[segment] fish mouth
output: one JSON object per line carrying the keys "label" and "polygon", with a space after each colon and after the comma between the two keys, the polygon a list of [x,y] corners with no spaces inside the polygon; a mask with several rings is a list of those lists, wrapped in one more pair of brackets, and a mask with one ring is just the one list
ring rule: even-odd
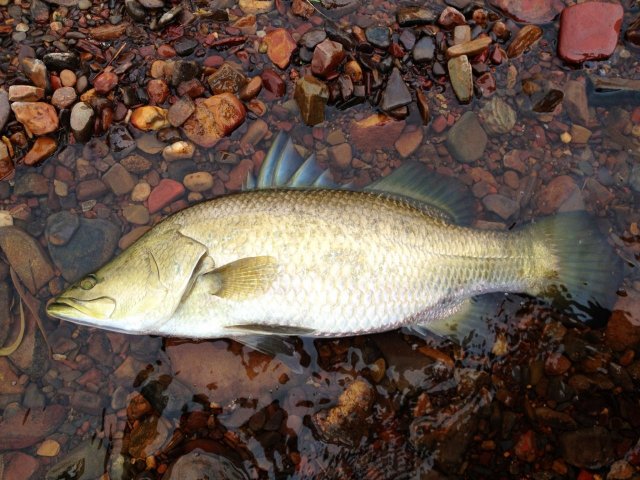
{"label": "fish mouth", "polygon": [[116,305],[115,300],[109,297],[99,297],[95,299],[87,300],[83,300],[67,297],[59,297],[54,299],[47,305],[46,310],[47,314],[53,317],[82,324],[91,325],[95,325],[96,321],[109,319],[115,309]]}

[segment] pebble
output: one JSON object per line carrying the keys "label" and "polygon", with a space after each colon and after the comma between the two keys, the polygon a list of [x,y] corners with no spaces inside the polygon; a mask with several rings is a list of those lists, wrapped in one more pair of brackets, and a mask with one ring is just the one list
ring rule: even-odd
{"label": "pebble", "polygon": [[402,158],[406,158],[413,154],[421,145],[423,140],[423,132],[421,128],[417,128],[413,130],[403,132],[394,145],[397,151]]}
{"label": "pebble", "polygon": [[124,195],[128,193],[132,190],[136,183],[134,179],[124,166],[119,163],[115,163],[111,167],[103,176],[102,180],[111,190],[116,196]]}
{"label": "pebble", "polygon": [[264,120],[260,119],[256,119],[255,121],[250,124],[247,130],[240,140],[240,144],[244,146],[247,145],[255,146],[268,134],[269,130],[268,124]]}
{"label": "pebble", "polygon": [[470,41],[454,45],[448,48],[446,52],[447,57],[451,58],[462,55],[472,56],[477,55],[484,51],[492,42],[491,38],[487,36],[482,36]]}
{"label": "pebble", "polygon": [[521,29],[520,29],[508,47],[506,53],[509,58],[514,58],[518,57],[524,53],[524,51],[530,48],[538,42],[542,36],[542,29],[535,25],[526,25]]}
{"label": "pebble", "polygon": [[434,11],[425,7],[415,6],[399,6],[396,12],[396,18],[400,27],[409,27],[433,23],[437,17]]}
{"label": "pebble", "polygon": [[246,114],[244,106],[236,96],[230,93],[224,93],[205,99],[197,99],[195,111],[182,126],[184,132],[191,141],[202,147],[212,147],[222,138],[228,135],[237,128],[244,122]]}
{"label": "pebble", "polygon": [[209,190],[213,187],[214,181],[214,177],[208,172],[201,171],[189,174],[184,177],[183,182],[187,189],[193,192],[203,192]]}
{"label": "pebble", "polygon": [[[35,239],[19,228],[15,226],[4,226],[0,231],[0,246],[5,257],[20,279],[33,295],[53,278],[54,272],[50,259],[40,245]],[[28,263],[24,262],[25,257],[30,260]],[[12,362],[15,358],[12,355]]]}
{"label": "pebble", "polygon": [[623,6],[616,3],[594,2],[587,2],[581,4],[573,5],[565,8],[561,13],[558,40],[558,55],[568,63],[580,63],[590,60],[600,60],[608,58],[615,51],[623,19]]}
{"label": "pebble", "polygon": [[66,245],[71,239],[73,235],[79,227],[80,223],[79,217],[67,211],[62,211],[50,215],[47,219],[45,234],[48,242],[53,245],[60,246]]}
{"label": "pebble", "polygon": [[123,215],[127,222],[137,225],[144,225],[148,223],[150,219],[150,217],[148,209],[142,205],[134,205],[127,205],[123,210]]}
{"label": "pebble", "polygon": [[85,142],[91,137],[93,130],[95,114],[91,106],[84,102],[78,102],[72,107],[70,118],[70,127],[76,140],[80,142]]}
{"label": "pebble", "polygon": [[536,202],[539,212],[543,215],[547,215],[558,212],[565,203],[572,201],[573,197],[578,196],[581,200],[580,190],[572,178],[566,175],[561,175],[551,180],[538,194],[536,198]]}
{"label": "pebble", "polygon": [[239,0],[239,6],[242,11],[246,14],[258,14],[267,13],[274,9],[274,0]]}
{"label": "pebble", "polygon": [[25,165],[33,166],[52,155],[57,150],[57,143],[52,137],[38,137],[29,151],[23,159]]}
{"label": "pebble", "polygon": [[563,106],[571,120],[575,123],[585,126],[589,124],[590,115],[585,82],[578,80],[568,80],[564,86]]}
{"label": "pebble", "polygon": [[263,81],[261,76],[256,76],[249,81],[239,90],[238,94],[239,98],[243,101],[248,101],[254,98],[259,94],[261,90],[263,85]]}
{"label": "pebble", "polygon": [[47,439],[39,446],[36,452],[37,455],[45,457],[54,457],[58,455],[60,451],[61,447],[59,443],[55,440]]}
{"label": "pebble", "polygon": [[182,96],[168,109],[168,119],[170,124],[175,127],[181,126],[191,115],[195,110],[195,104],[191,98],[187,96]]}
{"label": "pebble", "polygon": [[411,94],[400,73],[399,68],[394,68],[387,81],[387,86],[383,92],[380,107],[383,111],[390,111],[409,104],[412,100]]}
{"label": "pebble", "polygon": [[9,86],[8,93],[9,101],[13,102],[17,101],[28,102],[35,102],[41,100],[44,96],[44,89],[39,87],[28,85],[13,85]]}
{"label": "pebble", "polygon": [[58,108],[61,109],[67,108],[74,104],[77,98],[76,90],[72,87],[62,87],[55,90],[51,98],[51,103]]}
{"label": "pebble", "polygon": [[489,3],[493,6],[501,10],[518,22],[534,24],[543,24],[551,22],[561,10],[562,4],[554,0],[490,0]]}
{"label": "pebble", "polygon": [[144,106],[135,109],[132,114],[130,120],[131,124],[140,130],[145,131],[156,131],[171,126],[167,118],[168,110],[155,106]]}
{"label": "pebble", "polygon": [[458,161],[465,163],[470,163],[482,157],[488,141],[488,138],[477,117],[473,112],[468,111],[460,117],[460,118],[448,132],[446,144],[449,151]]}
{"label": "pebble", "polygon": [[471,66],[466,55],[460,55],[460,56],[449,59],[447,65],[452,87],[458,99],[461,103],[468,103],[473,96],[473,79]]}
{"label": "pebble", "polygon": [[326,39],[318,44],[314,50],[311,65],[311,69],[313,74],[326,78],[335,72],[338,66],[346,56],[343,45],[330,39]]}
{"label": "pebble", "polygon": [[294,93],[294,98],[300,110],[303,121],[308,125],[312,126],[324,121],[325,107],[329,97],[329,90],[325,83],[310,75],[308,75],[298,80]]}
{"label": "pebble", "polygon": [[274,96],[278,98],[284,96],[286,92],[286,84],[282,78],[278,73],[271,69],[268,68],[263,70],[260,77],[265,90],[271,92]]}
{"label": "pebble", "polygon": [[60,80],[63,87],[72,87],[76,86],[77,78],[74,72],[70,70],[66,69],[60,72]]}
{"label": "pebble", "polygon": [[389,28],[385,26],[370,26],[365,29],[365,35],[368,42],[375,46],[379,48],[384,49],[388,48],[391,44],[391,33]]}
{"label": "pebble", "polygon": [[185,191],[183,184],[171,179],[162,179],[158,185],[152,190],[148,198],[148,205],[149,213],[152,214],[156,213],[184,195]]}
{"label": "pebble", "polygon": [[151,79],[147,84],[146,88],[147,94],[151,103],[157,105],[163,104],[167,99],[170,93],[169,88],[165,81],[161,79]]}
{"label": "pebble", "polygon": [[427,62],[431,62],[435,57],[435,47],[436,47],[434,38],[430,36],[425,36],[418,40],[415,44],[412,51],[412,56],[415,62],[420,63]]}
{"label": "pebble", "polygon": [[288,30],[284,28],[277,28],[267,33],[263,40],[267,47],[267,54],[269,58],[275,65],[284,70],[290,63],[293,52],[297,49],[297,45]]}
{"label": "pebble", "polygon": [[45,177],[38,173],[32,172],[28,172],[17,179],[15,184],[14,193],[19,196],[35,196],[46,195],[49,190],[48,182]]}
{"label": "pebble", "polygon": [[22,66],[24,72],[34,84],[35,86],[46,90],[49,84],[47,68],[42,60],[27,57],[22,60]]}
{"label": "pebble", "polygon": [[482,202],[485,208],[489,211],[496,214],[504,220],[509,219],[519,211],[519,206],[517,202],[512,199],[500,194],[490,194],[483,197]]}
{"label": "pebble", "polygon": [[35,135],[42,135],[56,131],[58,127],[58,117],[54,107],[49,104],[41,102],[15,102],[11,104],[11,108],[15,115],[17,120],[25,126],[29,131]]}
{"label": "pebble", "polygon": [[310,50],[313,50],[316,46],[327,38],[327,35],[325,30],[321,28],[312,28],[303,34],[300,39],[299,42],[301,45]]}
{"label": "pebble", "polygon": [[96,93],[103,95],[108,93],[115,88],[119,81],[118,77],[115,73],[111,72],[103,72],[95,77],[93,81],[93,85],[95,89]]}
{"label": "pebble", "polygon": [[458,25],[466,25],[466,20],[464,16],[460,11],[453,7],[447,6],[441,13],[438,19],[438,23],[446,29],[451,29]]}
{"label": "pebble", "polygon": [[239,67],[229,62],[225,62],[211,75],[207,78],[207,82],[213,94],[230,93],[236,94],[247,82],[247,78]]}
{"label": "pebble", "polygon": [[497,135],[506,134],[512,131],[516,123],[517,115],[514,109],[504,100],[500,97],[495,96],[480,109],[479,114],[483,121],[482,125],[489,135]]}
{"label": "pebble", "polygon": [[121,165],[127,169],[130,173],[137,174],[142,174],[150,170],[153,165],[151,161],[144,157],[135,153],[124,158],[120,161]]}
{"label": "pebble", "polygon": [[118,159],[126,156],[130,154],[135,150],[137,145],[135,140],[125,125],[115,125],[110,128],[108,139],[109,141],[109,148],[108,152]]}
{"label": "pebble", "polygon": [[163,158],[167,161],[172,161],[182,159],[188,159],[192,158],[195,152],[195,147],[193,143],[185,141],[179,141],[169,145],[163,149],[162,154]]}
{"label": "pebble", "polygon": [[341,144],[335,145],[328,148],[328,154],[332,164],[339,169],[343,169],[351,167],[352,155],[353,155],[351,145],[348,143],[343,143]]}

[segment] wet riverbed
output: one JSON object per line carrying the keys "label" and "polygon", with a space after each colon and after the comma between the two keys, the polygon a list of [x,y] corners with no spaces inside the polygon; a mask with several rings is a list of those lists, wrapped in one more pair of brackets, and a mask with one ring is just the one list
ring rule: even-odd
{"label": "wet riverbed", "polygon": [[[640,453],[640,280],[637,267],[640,250],[640,133],[639,10],[635,2],[570,4],[560,1],[456,1],[398,5],[394,2],[249,0],[171,1],[0,0],[0,223],[0,346],[19,348],[0,358],[0,478],[94,479],[289,478],[532,478],[637,479]],[[365,186],[409,160],[464,182],[474,197],[475,227],[508,229],[557,212],[586,210],[624,262],[624,280],[610,289],[617,294],[614,312],[586,326],[538,301],[517,295],[497,296],[486,326],[461,343],[436,337],[420,338],[398,331],[334,340],[295,339],[295,355],[271,357],[229,340],[194,341],[104,332],[47,318],[43,306],[55,294],[112,258],[164,217],[197,202],[240,189],[248,172],[258,170],[277,132],[288,131],[301,156],[314,154],[339,182]],[[20,299],[26,326],[20,343]]]}

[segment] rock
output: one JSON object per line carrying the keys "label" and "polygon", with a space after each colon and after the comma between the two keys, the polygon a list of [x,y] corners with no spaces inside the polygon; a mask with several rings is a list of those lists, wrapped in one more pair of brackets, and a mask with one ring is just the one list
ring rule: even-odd
{"label": "rock", "polygon": [[415,44],[412,51],[412,55],[415,62],[420,63],[427,62],[431,62],[435,57],[435,49],[436,47],[434,38],[430,36],[425,36],[418,40]]}
{"label": "rock", "polygon": [[119,159],[132,153],[136,148],[136,141],[128,130],[125,125],[113,125],[109,132],[109,142],[110,152],[114,157]]}
{"label": "rock", "polygon": [[391,40],[390,29],[385,26],[370,26],[365,29],[365,36],[368,42],[375,46],[379,48],[384,49],[388,48],[391,44]]}
{"label": "rock", "polygon": [[56,464],[47,471],[46,476],[46,480],[60,480],[70,478],[77,480],[89,480],[101,477],[105,470],[107,463],[108,450],[107,449],[108,442],[95,437],[92,439],[86,440],[61,458]]}
{"label": "rock", "polygon": [[510,58],[515,58],[521,55],[526,50],[538,42],[542,35],[542,29],[534,25],[526,25],[521,29],[519,30],[507,49],[507,56]]}
{"label": "rock", "polygon": [[241,88],[238,93],[239,98],[244,101],[248,101],[254,98],[259,94],[261,89],[263,85],[263,79],[259,76],[254,77]]}
{"label": "rock", "polygon": [[564,90],[563,106],[572,122],[585,126],[589,124],[589,108],[585,82],[578,80],[570,80],[565,83]]}
{"label": "rock", "polygon": [[346,143],[339,144],[329,147],[328,152],[332,165],[335,165],[338,169],[342,169],[349,168],[351,164],[352,156],[352,149],[350,144]]}
{"label": "rock", "polygon": [[358,379],[352,382],[339,397],[336,406],[326,410],[322,410],[312,416],[312,422],[322,437],[326,442],[353,447],[360,444],[363,438],[368,436],[368,431],[371,426],[371,413],[375,397],[375,391],[371,385],[362,379]]}
{"label": "rock", "polygon": [[70,406],[77,411],[83,413],[90,415],[97,416],[101,415],[103,410],[103,397],[98,394],[87,391],[77,390],[73,392],[70,398]]}
{"label": "rock", "polygon": [[145,8],[136,0],[125,0],[124,4],[127,12],[131,18],[138,22],[142,21],[146,18],[147,12]]}
{"label": "rock", "polygon": [[0,357],[0,394],[5,395],[22,394],[24,391],[24,386],[19,383],[19,377],[12,369],[8,360],[4,357]]}
{"label": "rock", "polygon": [[405,125],[405,121],[397,121],[391,117],[383,114],[373,114],[361,120],[352,122],[350,130],[351,141],[355,144],[357,148],[367,151],[383,148],[391,148],[399,137],[403,130]]}
{"label": "rock", "polygon": [[280,75],[272,69],[267,68],[262,71],[260,78],[265,89],[270,92],[277,97],[282,97],[286,92],[286,84]]}
{"label": "rock", "polygon": [[73,87],[62,87],[55,90],[52,96],[51,101],[52,104],[59,109],[65,109],[73,105],[77,98],[77,95]]}
{"label": "rock", "polygon": [[1,455],[0,456],[0,469],[3,473],[3,478],[7,480],[14,479],[30,479],[35,478],[34,475],[38,470],[39,466],[39,461],[31,456],[18,451],[14,451]]}
{"label": "rock", "polygon": [[115,73],[111,72],[102,72],[94,78],[93,83],[96,93],[103,95],[107,94],[115,88],[119,81],[118,77]]}
{"label": "rock", "polygon": [[[272,402],[265,393],[274,388],[282,388],[280,381],[281,375],[286,374],[292,379],[291,370],[279,361],[255,351],[239,355],[229,350],[227,341],[215,340],[197,343],[168,344],[166,348],[174,378],[186,385],[195,394],[201,394],[206,398],[210,398],[223,405],[242,397],[257,400],[257,404],[251,410],[259,409]],[[202,358],[210,359],[211,361],[203,363]]]}
{"label": "rock", "polygon": [[60,71],[65,69],[74,70],[74,71],[80,67],[80,58],[76,53],[70,52],[54,52],[43,55],[43,61],[47,68],[54,71]]}
{"label": "rock", "polygon": [[416,128],[415,130],[407,131],[403,132],[394,145],[396,149],[402,158],[406,158],[415,152],[419,148],[422,143],[423,139],[423,133],[422,128]]}
{"label": "rock", "polygon": [[60,451],[60,445],[57,441],[50,439],[46,439],[38,448],[36,452],[37,455],[47,457],[54,457],[58,455]]}
{"label": "rock", "polygon": [[87,274],[96,270],[110,260],[114,252],[120,237],[120,229],[110,222],[103,219],[91,219],[79,218],[79,227],[66,244],[60,246],[49,243],[48,247],[51,257],[67,282],[75,282]]}
{"label": "rock", "polygon": [[380,107],[383,111],[391,111],[395,109],[409,104],[412,100],[411,94],[402,77],[398,68],[394,68],[388,79],[386,87],[383,92]]}
{"label": "rock", "polygon": [[70,126],[76,140],[80,142],[85,142],[92,136],[94,124],[95,114],[91,106],[84,102],[78,102],[73,107],[71,111],[70,122]]}
{"label": "rock", "polygon": [[572,143],[577,144],[586,144],[589,140],[592,134],[592,132],[588,129],[579,125],[571,125],[570,133],[572,138]]}
{"label": "rock", "polygon": [[173,63],[173,71],[171,77],[171,82],[172,86],[176,87],[185,82],[187,82],[197,78],[200,73],[200,66],[197,62],[193,61],[178,60]]}
{"label": "rock", "polygon": [[623,6],[616,3],[594,2],[587,2],[582,4],[574,5],[565,8],[561,14],[558,41],[558,55],[568,63],[581,63],[588,60],[599,60],[608,58],[614,51],[618,40],[623,18]]}
{"label": "rock", "polygon": [[10,106],[7,92],[4,90],[0,90],[0,130],[3,130],[9,117],[10,113]]}
{"label": "rock", "polygon": [[148,171],[153,165],[151,161],[144,157],[140,155],[136,154],[132,154],[122,159],[120,163],[124,167],[131,173],[136,174],[142,174]]}
{"label": "rock", "polygon": [[310,50],[313,50],[316,46],[327,38],[327,35],[325,30],[321,28],[312,28],[303,34],[300,39],[299,42],[301,45]]}
{"label": "rock", "polygon": [[151,192],[148,199],[148,203],[149,213],[154,214],[171,203],[184,195],[185,190],[182,183],[169,179],[162,179],[160,182]]}
{"label": "rock", "polygon": [[451,29],[457,25],[465,25],[466,21],[464,15],[454,7],[447,6],[441,13],[438,19],[438,23],[446,29]]}
{"label": "rock", "polygon": [[269,128],[267,123],[261,119],[257,119],[250,124],[247,130],[240,140],[240,144],[243,146],[248,145],[256,146],[269,132]]}
{"label": "rock", "polygon": [[169,469],[165,475],[168,480],[198,480],[207,478],[225,480],[247,480],[250,478],[244,470],[227,458],[221,455],[206,453],[199,449],[195,450],[180,457]]}
{"label": "rock", "polygon": [[290,10],[292,14],[306,19],[310,18],[315,12],[315,10],[312,5],[311,5],[304,0],[293,0],[291,6],[291,10]]}
{"label": "rock", "polygon": [[473,112],[468,111],[460,117],[460,118],[449,131],[447,137],[446,144],[449,151],[458,161],[465,163],[470,163],[482,157],[488,141],[487,135]]}
{"label": "rock", "polygon": [[[17,227],[13,226],[0,227],[0,249],[13,269],[29,291],[34,295],[55,275],[50,261],[46,254],[38,242],[32,237]],[[28,263],[25,259],[29,259]]]}
{"label": "rock", "polygon": [[[125,36],[127,28],[130,24],[123,22],[116,25],[106,24],[95,27],[89,28],[89,33],[92,38],[97,41],[108,41],[118,39]],[[87,10],[90,6],[87,2]]]}
{"label": "rock", "polygon": [[173,47],[178,55],[182,57],[187,56],[192,54],[200,44],[196,39],[184,37],[179,39],[174,42]]}
{"label": "rock", "polygon": [[183,182],[187,189],[193,192],[201,192],[206,191],[212,188],[214,184],[214,179],[212,175],[208,172],[201,171],[199,172],[192,173],[185,176]]}
{"label": "rock", "polygon": [[183,131],[190,140],[203,147],[212,147],[222,138],[228,135],[244,122],[246,114],[245,108],[238,98],[228,92],[205,99],[196,99],[196,108],[194,112],[183,125]]}
{"label": "rock", "polygon": [[60,405],[50,405],[42,410],[27,410],[16,404],[11,404],[5,408],[3,416],[0,422],[0,451],[7,450],[16,450],[29,447],[39,442],[57,430],[67,418],[67,412],[66,408]]}
{"label": "rock", "polygon": [[274,7],[274,0],[239,0],[239,6],[242,11],[246,14],[261,14],[270,12]]}
{"label": "rock", "polygon": [[41,100],[44,96],[44,89],[39,87],[28,85],[13,85],[9,86],[8,93],[8,97],[9,101],[14,102],[18,101],[23,102],[35,102]]}
{"label": "rock", "polygon": [[211,90],[214,94],[229,93],[236,94],[247,82],[247,78],[239,67],[229,62],[225,62],[219,67],[217,71],[208,77],[207,81]]}
{"label": "rock", "polygon": [[28,172],[17,179],[14,189],[14,193],[19,196],[35,196],[46,195],[49,190],[49,185],[47,179],[40,174],[33,172]]}
{"label": "rock", "polygon": [[489,2],[492,6],[496,7],[518,22],[533,24],[542,24],[551,22],[561,10],[563,6],[562,2],[555,0],[490,0]]}
{"label": "rock", "polygon": [[517,117],[515,110],[509,104],[499,97],[494,97],[482,107],[479,112],[480,117],[483,121],[482,124],[486,132],[490,135],[497,135],[509,133],[514,127],[516,123]]}
{"label": "rock", "polygon": [[486,36],[482,36],[470,41],[451,46],[446,50],[447,57],[451,58],[463,55],[470,56],[478,55],[491,45],[492,41],[490,37]]}
{"label": "rock", "polygon": [[129,172],[119,163],[116,163],[103,175],[102,180],[112,191],[117,196],[127,194],[132,190],[136,182]]}
{"label": "rock", "polygon": [[132,114],[130,120],[131,124],[140,130],[145,131],[149,131],[151,130],[156,131],[170,126],[167,116],[167,110],[156,106],[144,106],[135,109]]}
{"label": "rock", "polygon": [[158,105],[163,104],[167,99],[169,95],[169,88],[165,81],[161,79],[151,79],[147,84],[146,89],[149,100],[151,104]]}
{"label": "rock", "polygon": [[182,96],[168,109],[168,119],[170,124],[174,127],[180,127],[191,115],[195,110],[195,104],[191,98],[187,96]]}
{"label": "rock", "polygon": [[171,161],[182,159],[188,159],[192,158],[195,152],[195,147],[193,143],[184,141],[179,141],[171,144],[164,148],[162,152],[162,155],[165,160],[170,162]]}
{"label": "rock", "polygon": [[519,210],[519,206],[517,202],[503,195],[497,194],[489,194],[482,198],[483,204],[488,211],[496,214],[504,220],[511,218]]}
{"label": "rock", "polygon": [[447,64],[451,83],[456,96],[461,103],[468,103],[473,96],[473,79],[471,66],[466,55],[462,55],[450,59]]}
{"label": "rock", "polygon": [[38,137],[30,150],[23,159],[24,164],[26,165],[33,166],[54,154],[57,148],[57,143],[52,137]]}
{"label": "rock", "polygon": [[102,181],[98,179],[90,179],[79,182],[76,186],[76,196],[79,201],[94,200],[98,199],[107,193],[109,189],[106,184]]}
{"label": "rock", "polygon": [[79,217],[67,211],[61,211],[48,216],[45,231],[45,237],[49,243],[58,246],[62,246],[68,243],[80,225]]}
{"label": "rock", "polygon": [[340,43],[327,39],[317,45],[314,50],[311,65],[312,73],[321,77],[327,77],[334,73],[339,65],[345,57],[345,52],[343,47]]}
{"label": "rock", "polygon": [[43,135],[57,130],[58,126],[58,117],[55,109],[52,105],[42,102],[15,102],[11,104],[11,108],[15,115],[17,120],[25,126],[29,131],[35,135]]}
{"label": "rock", "polygon": [[269,58],[275,65],[284,70],[289,65],[293,52],[297,49],[297,45],[288,30],[284,28],[277,28],[267,33],[263,40],[267,47],[267,54]]}
{"label": "rock", "polygon": [[528,430],[521,435],[518,439],[514,448],[514,452],[517,458],[524,461],[529,463],[533,462],[536,458],[537,454],[536,447],[535,434],[533,430]]}
{"label": "rock", "polygon": [[611,466],[606,478],[608,480],[622,480],[631,479],[636,472],[635,468],[626,460],[619,460],[614,462]]}
{"label": "rock", "polygon": [[428,8],[416,6],[403,6],[396,9],[396,18],[400,27],[408,27],[427,24],[435,22],[437,17],[435,13]]}
{"label": "rock", "polygon": [[[0,142],[0,180],[8,177],[14,173],[15,167],[8,149],[4,142]],[[8,197],[8,191],[7,194],[2,196],[2,198]],[[8,186],[8,183],[5,184]]]}
{"label": "rock", "polygon": [[27,57],[22,60],[23,71],[36,86],[46,90],[49,84],[47,68],[42,60]]}
{"label": "rock", "polygon": [[294,98],[300,110],[303,121],[308,125],[312,126],[324,121],[324,110],[329,97],[329,91],[327,86],[321,81],[310,75],[308,75],[298,80],[294,93]]}
{"label": "rock", "polygon": [[146,182],[139,182],[134,188],[131,193],[130,197],[132,201],[137,202],[144,202],[149,196],[151,192],[151,186]]}
{"label": "rock", "polygon": [[[547,215],[561,211],[579,210],[584,209],[580,189],[570,176],[562,175],[551,180],[539,193],[536,198],[536,204],[541,215]],[[578,202],[573,198],[577,196]]]}
{"label": "rock", "polygon": [[561,434],[560,441],[563,457],[568,464],[581,468],[594,469],[601,468],[614,460],[614,453],[611,436],[608,430],[599,426],[595,426]]}

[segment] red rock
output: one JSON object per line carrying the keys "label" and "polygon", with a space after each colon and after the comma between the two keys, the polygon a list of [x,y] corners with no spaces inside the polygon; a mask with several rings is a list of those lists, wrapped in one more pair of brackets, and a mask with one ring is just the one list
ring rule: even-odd
{"label": "red rock", "polygon": [[448,125],[446,116],[440,115],[439,116],[435,118],[431,126],[434,132],[438,134],[444,132]]}
{"label": "red rock", "polygon": [[39,461],[35,458],[21,452],[9,452],[3,455],[3,478],[8,480],[13,479],[26,479],[36,478],[33,476],[39,468]]}
{"label": "red rock", "polygon": [[534,461],[536,457],[535,434],[533,430],[529,430],[521,435],[516,444],[514,448],[514,451],[517,457],[523,461],[532,462]]}
{"label": "red rock", "polygon": [[558,0],[490,0],[489,3],[496,7],[515,20],[519,22],[533,24],[541,24],[551,22],[562,9],[563,3]]}
{"label": "red rock", "polygon": [[163,80],[159,79],[153,79],[148,82],[146,89],[150,99],[151,103],[158,105],[164,103],[168,97],[170,92],[168,86]]}
{"label": "red rock", "polygon": [[640,341],[640,294],[634,290],[629,290],[627,296],[619,298],[614,307],[613,312],[605,330],[605,335],[606,343],[615,351],[623,351],[629,348],[634,348]]}
{"label": "red rock", "polygon": [[205,88],[199,80],[194,78],[194,79],[179,83],[177,91],[179,96],[187,95],[194,99],[199,97],[204,94]]}
{"label": "red rock", "polygon": [[163,44],[158,47],[157,52],[158,56],[162,58],[171,58],[175,56],[176,56],[176,52],[174,48],[167,44]]}
{"label": "red rock", "polygon": [[171,179],[162,179],[158,185],[153,189],[148,199],[148,205],[149,213],[153,214],[159,211],[181,197],[185,191],[183,184]]}
{"label": "red rock", "polygon": [[563,10],[560,21],[558,45],[558,55],[564,60],[570,63],[579,63],[589,60],[607,59],[613,52],[617,44],[623,18],[623,7],[618,3],[588,2],[570,6]]}
{"label": "red rock", "polygon": [[93,83],[96,93],[101,94],[106,94],[110,92],[118,83],[118,77],[115,73],[111,72],[103,72],[94,78]]}
{"label": "red rock", "polygon": [[397,121],[391,117],[383,114],[374,114],[364,119],[352,123],[351,128],[351,141],[359,148],[363,150],[373,150],[383,148],[391,148],[402,133],[405,125],[405,121]]}
{"label": "red rock", "polygon": [[448,6],[441,12],[438,22],[442,27],[449,29],[459,25],[465,25],[466,21],[464,15],[454,7]]}
{"label": "red rock", "polygon": [[13,102],[11,106],[17,120],[25,126],[29,131],[35,135],[43,135],[57,130],[58,126],[58,117],[55,109],[53,106],[43,102]]}
{"label": "red rock", "polygon": [[264,39],[264,42],[267,46],[267,54],[271,61],[281,69],[286,69],[290,62],[292,53],[296,50],[297,45],[288,30],[284,28],[278,28],[267,33]]}
{"label": "red rock", "polygon": [[253,170],[253,162],[249,159],[245,158],[239,162],[239,164],[234,167],[229,174],[229,178],[225,185],[228,190],[239,190],[242,186],[247,177],[247,174]]}
{"label": "red rock", "polygon": [[32,166],[47,158],[55,152],[57,147],[57,143],[52,137],[38,137],[34,143],[30,151],[25,156],[23,160],[26,165]]}
{"label": "red rock", "polygon": [[546,358],[544,366],[545,372],[549,375],[562,375],[568,371],[571,367],[571,363],[569,359],[563,355],[558,353],[552,353]]}
{"label": "red rock", "polygon": [[266,90],[272,93],[277,97],[282,97],[286,92],[286,85],[284,81],[277,72],[271,69],[265,69],[261,74],[262,84]]}
{"label": "red rock", "polygon": [[311,69],[314,74],[325,78],[333,73],[345,57],[345,53],[342,44],[326,39],[315,47],[311,63]]}
{"label": "red rock", "polygon": [[3,420],[0,423],[0,451],[5,450],[16,450],[32,446],[52,433],[66,420],[67,414],[66,408],[60,405],[51,405],[43,409],[31,409],[27,410],[20,406],[15,406],[4,410]]}
{"label": "red rock", "polygon": [[196,108],[194,112],[186,121],[183,125],[183,129],[188,138],[198,145],[205,147],[210,147],[214,145],[223,137],[227,136],[244,122],[246,116],[246,112],[244,106],[236,96],[230,93],[224,93],[210,97],[205,100],[201,99],[196,99]]}
{"label": "red rock", "polygon": [[557,212],[560,207],[575,194],[580,194],[580,189],[571,177],[564,175],[555,178],[548,183],[541,191],[537,197],[536,201],[539,211],[542,215],[546,215]]}

